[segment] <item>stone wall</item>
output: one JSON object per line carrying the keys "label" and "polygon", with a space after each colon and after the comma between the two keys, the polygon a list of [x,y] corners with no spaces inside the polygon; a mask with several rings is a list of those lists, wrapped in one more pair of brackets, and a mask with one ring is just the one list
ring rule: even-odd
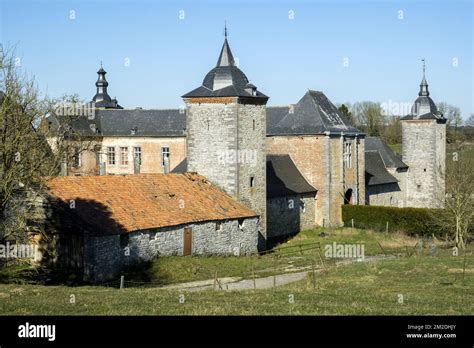
{"label": "stone wall", "polygon": [[[266,125],[266,106],[262,104],[254,104],[240,101],[236,98],[215,98],[211,101],[199,103],[189,99],[185,100],[188,108],[187,117],[187,127],[188,139],[187,155],[188,171],[196,172],[206,177],[209,181],[222,189],[235,199],[242,202],[261,216],[260,228],[263,239],[266,238],[266,159],[265,145]],[[252,179],[253,187],[249,187]]]}
{"label": "stone wall", "polygon": [[[350,187],[354,192],[355,200],[352,204],[365,204],[365,171],[364,140],[363,136],[355,137],[336,135],[331,135],[271,136],[267,137],[267,152],[271,154],[289,154],[304,177],[318,190],[315,205],[315,222],[320,225],[332,224],[337,225],[342,225],[341,206],[344,202],[344,194]],[[343,142],[352,142],[352,168],[343,168]]]}
{"label": "stone wall", "polygon": [[239,220],[232,220],[222,221],[220,230],[216,230],[217,225],[215,221],[133,232],[120,235],[94,236],[89,235],[85,238],[84,253],[84,276],[86,281],[99,282],[118,278],[122,269],[128,266],[151,260],[159,256],[183,255],[184,233],[184,227],[192,227],[192,255],[247,255],[257,252],[257,247],[259,223],[259,219],[256,217],[244,219],[243,224],[239,224]]}
{"label": "stone wall", "polygon": [[[260,215],[261,233],[266,240],[266,227],[267,223],[266,202],[266,105],[239,104],[238,121],[238,148],[244,155],[238,166],[238,200],[242,202]],[[251,177],[253,182],[253,187],[251,187]]]}
{"label": "stone wall", "polygon": [[398,183],[390,183],[392,184],[375,185],[366,187],[366,204],[380,206],[386,206],[399,207],[399,203],[400,203],[398,199],[402,193],[402,191]]}
{"label": "stone wall", "polygon": [[298,169],[308,182],[318,190],[315,205],[315,220],[317,224],[322,225],[324,220],[329,218],[328,191],[328,183],[329,171],[327,170],[329,157],[326,152],[327,147],[326,136],[322,135],[306,136],[270,136],[266,138],[267,153],[272,154],[289,154]]}
{"label": "stone wall", "polygon": [[237,167],[235,159],[232,158],[232,151],[238,150],[237,135],[237,117],[238,107],[237,103],[231,103],[227,104],[219,103],[209,103],[195,104],[188,104],[187,121],[188,142],[187,155],[188,171],[195,172],[206,177],[209,181],[222,189],[235,198],[237,195]]}
{"label": "stone wall", "polygon": [[314,218],[315,214],[315,198],[314,194],[305,194],[301,195],[271,198],[267,200],[267,215],[268,219],[267,230],[267,236],[269,240],[275,238],[293,235],[301,231],[313,228],[315,224]]}
{"label": "stone wall", "polygon": [[403,150],[403,160],[409,167],[407,176],[406,195],[406,207],[420,207],[433,208],[440,207],[443,203],[445,188],[445,184],[446,134],[446,124],[438,124],[436,120],[404,120],[402,124]]}

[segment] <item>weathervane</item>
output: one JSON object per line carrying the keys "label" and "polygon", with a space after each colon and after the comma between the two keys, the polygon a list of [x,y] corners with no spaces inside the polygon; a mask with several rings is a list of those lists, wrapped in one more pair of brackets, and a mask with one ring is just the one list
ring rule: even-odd
{"label": "weathervane", "polygon": [[425,58],[422,59],[423,65],[423,76],[425,76]]}
{"label": "weathervane", "polygon": [[228,34],[226,23],[226,20],[225,22],[224,35],[226,39]]}

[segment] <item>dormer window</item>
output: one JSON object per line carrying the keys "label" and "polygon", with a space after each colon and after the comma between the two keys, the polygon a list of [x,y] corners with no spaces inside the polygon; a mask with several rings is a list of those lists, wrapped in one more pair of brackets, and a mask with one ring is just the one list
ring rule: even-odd
{"label": "dormer window", "polygon": [[138,131],[138,127],[136,126],[134,126],[131,130],[131,135],[136,135],[137,131]]}
{"label": "dormer window", "polygon": [[250,83],[247,83],[245,87],[245,91],[248,93],[252,96],[257,96],[257,87]]}

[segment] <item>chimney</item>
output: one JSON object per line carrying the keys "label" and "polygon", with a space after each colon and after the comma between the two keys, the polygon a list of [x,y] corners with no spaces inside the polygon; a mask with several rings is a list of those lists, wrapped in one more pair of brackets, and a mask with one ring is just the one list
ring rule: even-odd
{"label": "chimney", "polygon": [[164,173],[167,174],[170,172],[170,167],[169,158],[170,157],[166,156],[164,158]]}
{"label": "chimney", "polygon": [[139,156],[134,156],[133,167],[134,165],[134,174],[140,174],[140,165]]}
{"label": "chimney", "polygon": [[104,176],[102,175],[106,175],[106,162],[101,162],[99,166],[99,175]]}

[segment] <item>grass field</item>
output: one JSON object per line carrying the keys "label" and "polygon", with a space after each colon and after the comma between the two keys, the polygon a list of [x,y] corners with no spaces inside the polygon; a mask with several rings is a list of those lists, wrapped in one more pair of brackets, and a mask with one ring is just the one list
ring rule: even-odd
{"label": "grass field", "polygon": [[[400,234],[389,234],[344,228],[326,232],[330,236],[320,237],[320,229],[303,232],[280,246],[280,251],[259,257],[165,257],[152,262],[146,271],[127,273],[127,279],[142,280],[164,284],[213,278],[217,270],[219,277],[230,276],[247,276],[257,269],[261,271],[274,267],[274,255],[278,255],[278,267],[300,265],[314,262],[321,268],[317,249],[310,248],[320,241],[322,247],[329,243],[364,243],[366,255],[383,254],[380,244],[387,254],[397,255],[397,259],[389,259],[370,262],[356,262],[345,265],[336,264],[336,259],[325,259],[326,269],[317,270],[315,283],[311,272],[304,280],[265,290],[226,291],[220,290],[209,290],[197,292],[172,291],[151,287],[135,287],[120,289],[101,286],[51,286],[27,284],[0,284],[0,314],[81,315],[271,315],[406,314],[410,315],[423,314],[473,314],[474,293],[473,246],[458,256],[453,256],[450,248],[439,242],[437,256],[428,256],[431,241],[425,241],[423,250],[412,248],[418,241]],[[5,282],[16,273],[10,269],[1,271]]]}

